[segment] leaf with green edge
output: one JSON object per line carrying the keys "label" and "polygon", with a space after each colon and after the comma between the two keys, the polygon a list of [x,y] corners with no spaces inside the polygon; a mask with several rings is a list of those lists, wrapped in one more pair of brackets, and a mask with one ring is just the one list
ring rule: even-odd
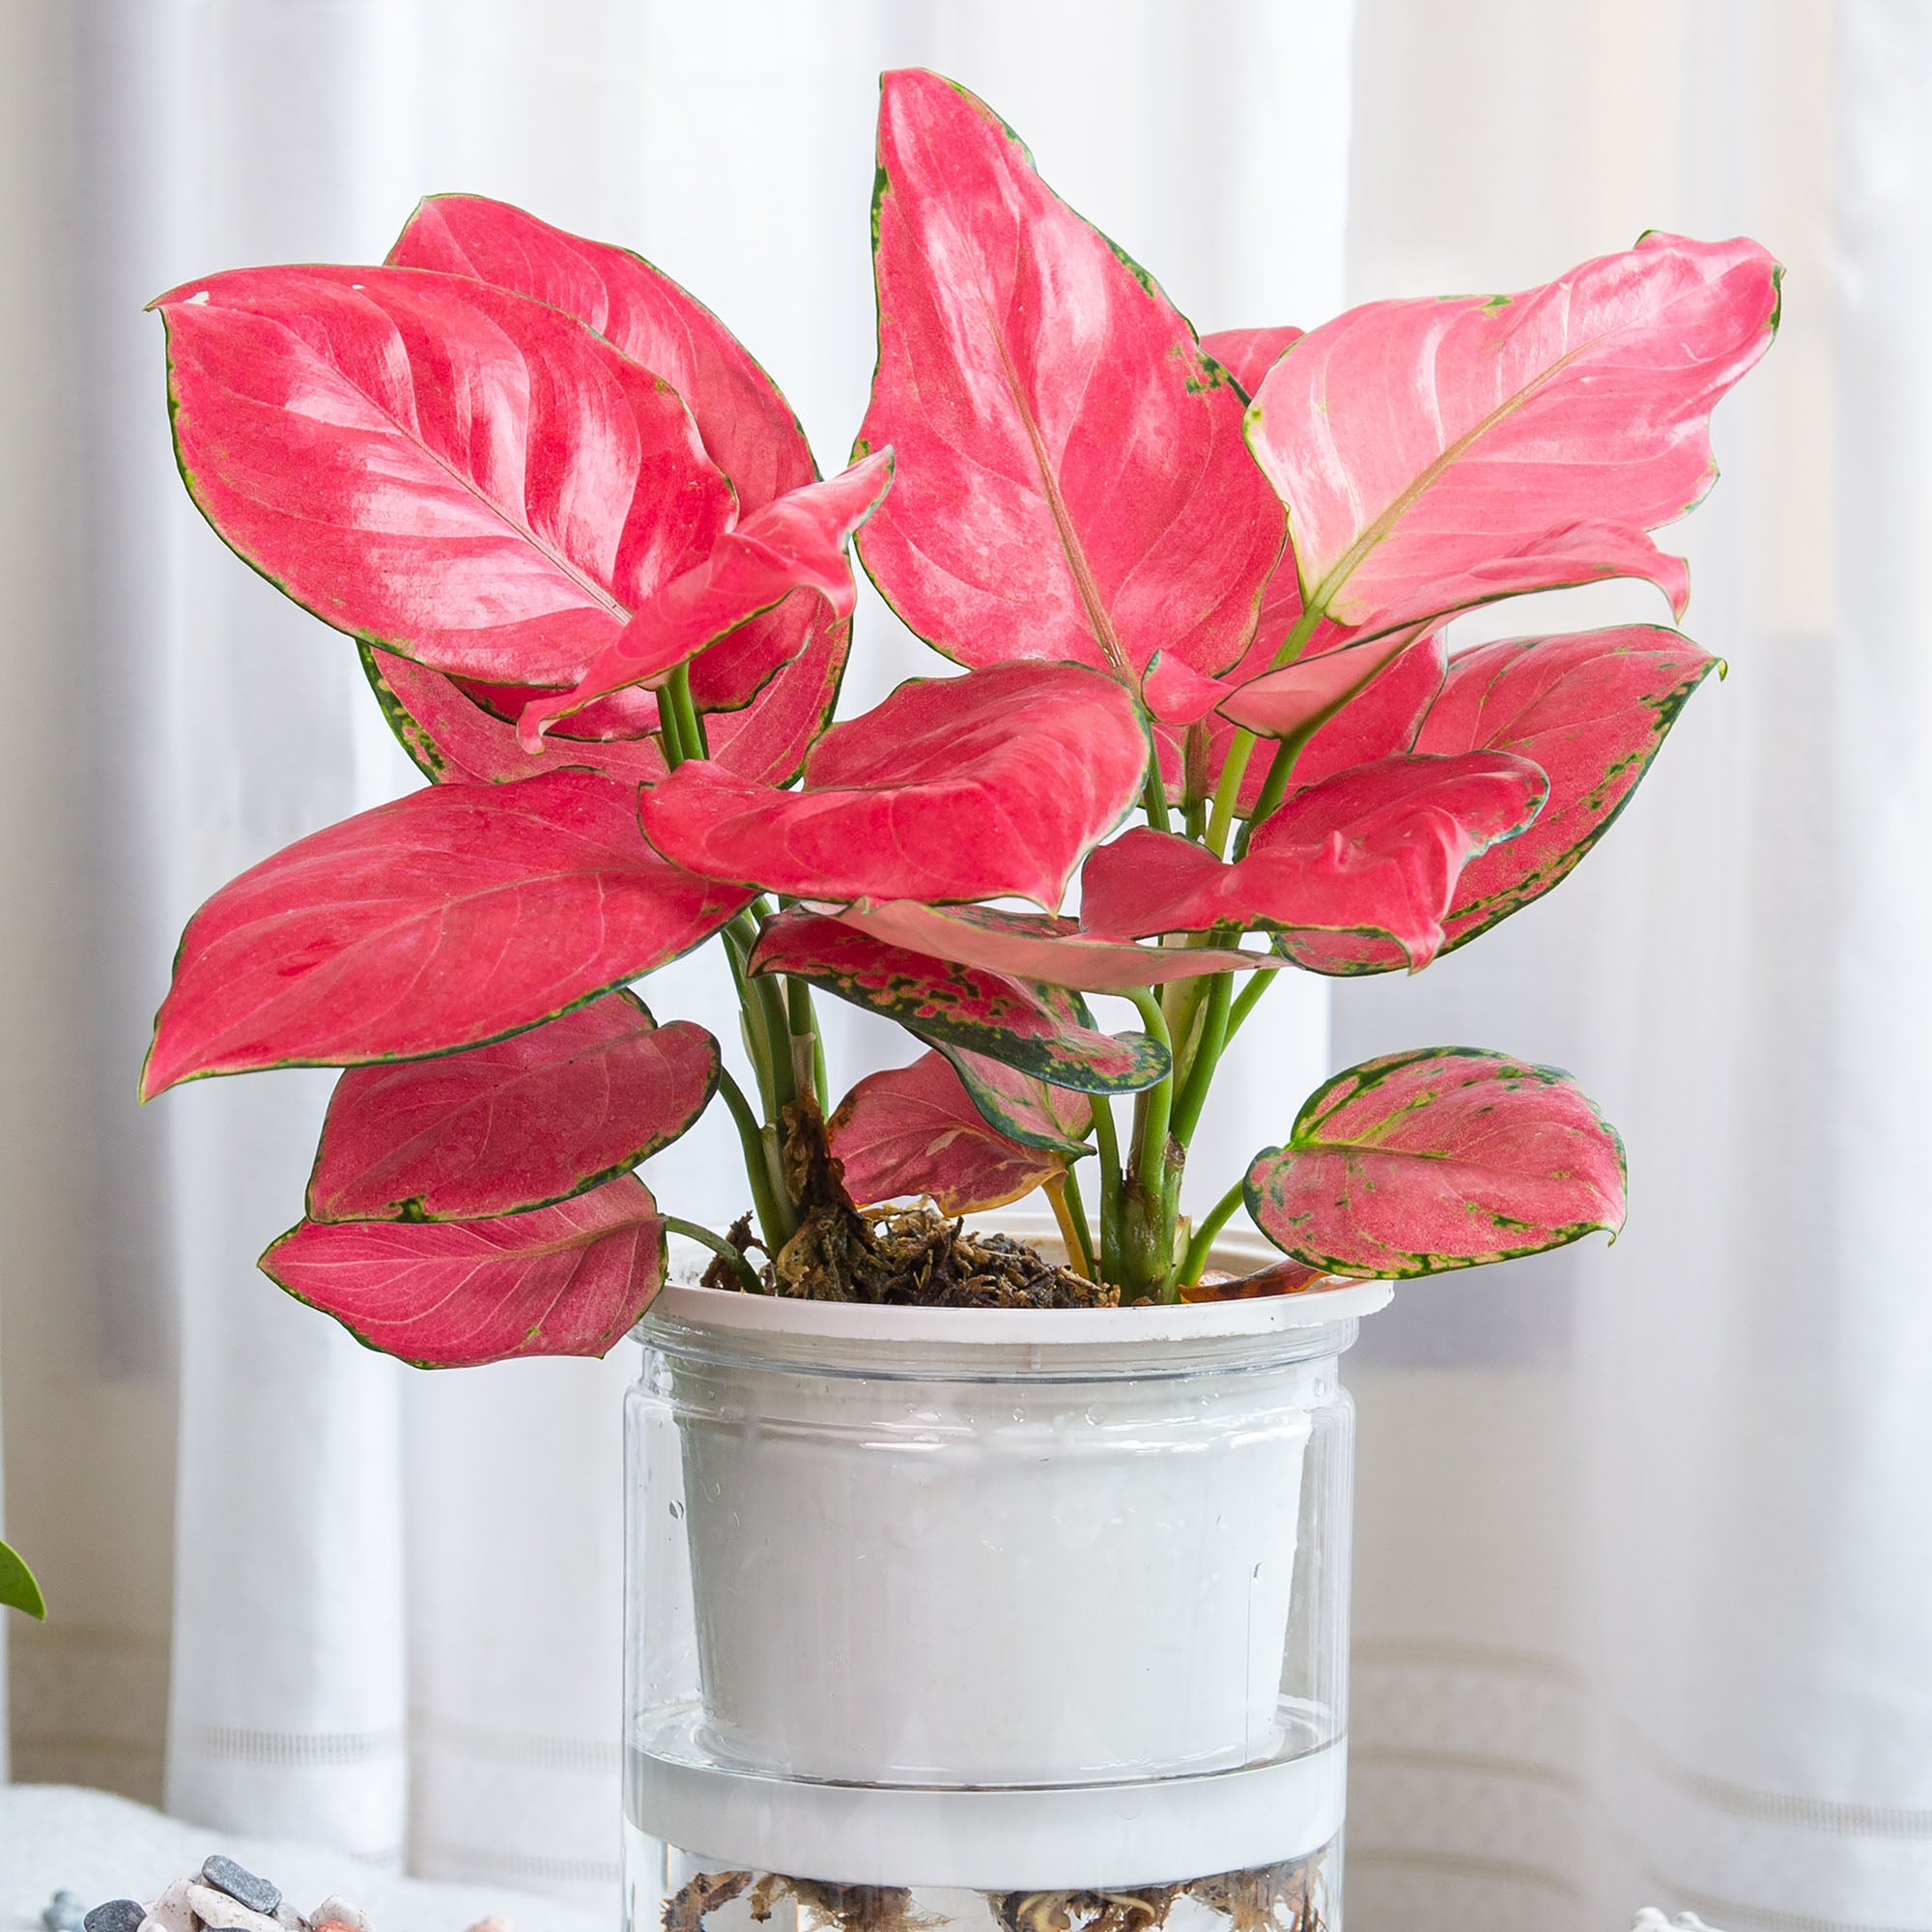
{"label": "leaf with green edge", "polygon": [[783,974],[897,1022],[928,1041],[966,1049],[1051,1083],[1085,1093],[1130,1093],[1153,1085],[1170,1071],[1170,1057],[1157,1041],[1140,1032],[1112,1036],[1100,1031],[1084,999],[1066,990],[968,966],[881,941],[834,917],[793,907],[767,923],[750,960],[752,975]]}
{"label": "leaf with green edge", "polygon": [[471,1221],[302,1222],[270,1246],[257,1265],[292,1296],[335,1318],[364,1346],[421,1368],[468,1367],[531,1355],[602,1356],[637,1323],[664,1283],[667,1256],[664,1225],[650,1191],[637,1176],[627,1174],[561,1203],[526,1212]]}
{"label": "leaf with green edge", "polygon": [[511,784],[433,785],[323,830],[270,857],[223,888],[188,922],[142,1078],[143,1098],[185,1079],[289,1065],[342,1065],[421,1058],[514,1034],[682,955],[737,914],[752,895],[672,867],[649,849],[637,827],[633,790],[590,772],[561,771]]}
{"label": "leaf with green edge", "polygon": [[1009,1139],[1026,1147],[1076,1157],[1092,1151],[1085,1137],[1092,1127],[1092,1102],[1085,1094],[1054,1085],[983,1055],[936,1038],[929,1043],[949,1061],[970,1098],[989,1124]]}
{"label": "leaf with green edge", "polygon": [[1633,249],[1583,263],[1550,283],[1509,297],[1376,301],[1355,308],[1301,337],[1270,367],[1246,416],[1257,460],[1289,507],[1293,544],[1310,610],[1369,629],[1440,616],[1496,597],[1628,575],[1658,582],[1680,615],[1689,587],[1683,560],[1659,551],[1646,534],[1693,508],[1716,476],[1707,424],[1713,407],[1768,348],[1778,316],[1777,264],[1749,240],[1706,242],[1652,232]]}
{"label": "leaf with green edge", "polygon": [[553,684],[575,680],[661,585],[701,562],[739,514],[734,489],[709,459],[686,406],[670,386],[560,310],[464,276],[391,268],[298,266],[235,270],[184,284],[156,300],[167,328],[169,390],[178,461],[193,500],[227,544],[288,595],[336,629],[448,672],[506,683]]}
{"label": "leaf with green edge", "polygon": [[37,1580],[26,1563],[10,1545],[0,1540],[0,1606],[11,1607],[38,1620],[43,1620],[46,1613],[44,1600]]}
{"label": "leaf with green edge", "polygon": [[308,1191],[307,1213],[312,1220],[471,1220],[552,1205],[614,1178],[680,1137],[704,1111],[721,1074],[718,1043],[704,1028],[684,1020],[659,1027],[637,995],[621,990],[598,997],[557,1017],[499,1041],[434,1058],[347,1069],[331,1097]]}
{"label": "leaf with green edge", "polygon": [[873,224],[879,344],[871,398],[856,449],[897,448],[901,478],[857,543],[863,560],[889,603],[916,633],[962,664],[1074,659],[1132,682],[1158,649],[1211,674],[1237,661],[1253,635],[1263,586],[1282,551],[1286,520],[1261,473],[1241,457],[1243,396],[1153,281],[1044,185],[1019,138],[980,99],[933,72],[898,70],[882,80]]}
{"label": "leaf with green edge", "polygon": [[949,1060],[935,1049],[907,1066],[867,1075],[841,1100],[829,1124],[830,1149],[843,1170],[844,1186],[856,1205],[868,1208],[895,1198],[927,1196],[949,1216],[988,1210],[1019,1199],[1065,1173],[1067,1155],[1017,1141],[999,1130],[983,1115]]}
{"label": "leaf with green edge", "polygon": [[1056,905],[1080,859],[1123,818],[1141,793],[1150,748],[1139,707],[1118,681],[1076,664],[1004,664],[951,678],[907,680],[870,712],[833,726],[810,749],[803,790],[785,791],[752,783],[708,761],[690,761],[640,796],[644,834],[667,858],[705,874],[813,900],[907,897],[949,901],[1014,895]]}
{"label": "leaf with green edge", "polygon": [[1226,972],[1275,970],[1286,961],[1227,947],[1177,948],[1148,947],[1089,934],[1077,921],[1057,916],[1013,913],[978,905],[935,907],[908,899],[879,903],[859,900],[832,917],[890,946],[1026,981],[1080,991],[1118,992]]}
{"label": "leaf with green edge", "polygon": [[1277,932],[1276,949],[1298,963],[1326,960],[1337,947],[1395,944],[1417,971],[1435,956],[1459,876],[1470,858],[1533,822],[1548,784],[1533,761],[1505,753],[1474,753],[1441,757],[1399,755],[1345,771],[1293,796],[1260,827],[1245,857],[1228,864],[1188,839],[1140,827],[1092,854],[1083,871],[1083,919],[1090,929],[1108,938],[1258,928]]}
{"label": "leaf with green edge", "polygon": [[1625,1167],[1621,1140],[1566,1072],[1478,1048],[1442,1047],[1385,1055],[1339,1072],[1303,1103],[1288,1146],[1262,1150],[1245,1176],[1244,1201],[1255,1223],[1293,1259],[1326,1272],[1358,1277],[1406,1278],[1507,1260],[1562,1246],[1599,1229],[1615,1236],[1625,1218]]}
{"label": "leaf with green edge", "polygon": [[[514,715],[540,693],[533,687],[504,687],[483,703],[466,694],[458,682],[410,660],[361,646],[362,665],[391,728],[412,761],[434,781],[509,782],[558,769],[590,769],[625,783],[654,783],[669,771],[655,736],[584,739],[564,731],[550,737],[537,756],[526,754],[517,741]],[[704,722],[712,760],[741,778],[771,785],[784,785],[797,776],[813,742],[822,734],[836,703],[849,646],[851,625],[818,600],[803,651],[775,674],[744,709],[707,713]]]}
{"label": "leaf with green edge", "polygon": [[[1615,821],[1683,708],[1719,662],[1674,630],[1630,625],[1559,637],[1507,639],[1473,647],[1450,661],[1447,680],[1416,734],[1416,753],[1440,757],[1490,750],[1531,759],[1548,774],[1549,797],[1535,822],[1519,836],[1471,859],[1463,869],[1443,921],[1442,953],[1462,947],[1559,884]],[[1298,963],[1327,975],[1356,976],[1403,969],[1410,962],[1386,942],[1366,939],[1334,945],[1310,940],[1294,952]]]}

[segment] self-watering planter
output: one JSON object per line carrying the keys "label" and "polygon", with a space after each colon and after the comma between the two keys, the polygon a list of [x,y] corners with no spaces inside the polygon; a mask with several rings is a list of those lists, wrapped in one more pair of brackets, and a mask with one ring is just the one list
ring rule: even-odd
{"label": "self-watering planter", "polygon": [[[882,1308],[670,1287],[639,1327],[644,1359],[627,1415],[626,1864],[630,1925],[724,1927],[779,1899],[851,1921],[900,1909],[938,1920],[984,1918],[1007,1895],[1144,1893],[1158,1917],[1180,1892],[1232,1911],[1230,1886],[1334,1928],[1344,1802],[1352,1412],[1336,1369],[1361,1316],[1388,1301],[1386,1283],[1200,1305],[1068,1311]],[[1229,1241],[1223,1265],[1256,1266],[1260,1243]],[[1014,1228],[1048,1250],[1044,1227]]]}

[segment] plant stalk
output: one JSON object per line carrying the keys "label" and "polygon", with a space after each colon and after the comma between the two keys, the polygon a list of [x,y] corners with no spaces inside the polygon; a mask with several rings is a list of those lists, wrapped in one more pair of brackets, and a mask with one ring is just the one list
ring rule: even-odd
{"label": "plant stalk", "polygon": [[763,1282],[746,1255],[726,1239],[700,1226],[678,1217],[667,1215],[662,1218],[667,1230],[700,1243],[724,1259],[739,1277],[742,1286],[747,1292],[757,1293],[764,1293]]}

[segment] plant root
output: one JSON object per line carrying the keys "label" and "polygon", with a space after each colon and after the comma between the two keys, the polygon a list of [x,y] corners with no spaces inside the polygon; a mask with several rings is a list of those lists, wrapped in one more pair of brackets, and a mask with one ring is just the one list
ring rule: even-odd
{"label": "plant root", "polygon": [[[804,1216],[795,1234],[761,1269],[766,1292],[793,1297],[873,1304],[1009,1308],[1060,1308],[1116,1306],[1119,1289],[1098,1285],[1007,1236],[975,1232],[930,1208],[862,1211],[851,1202],[815,1104],[804,1098],[784,1108],[786,1182]],[[741,1290],[742,1282],[720,1256],[704,1272],[703,1286]],[[756,1246],[749,1214],[732,1226],[727,1238],[742,1254]]]}

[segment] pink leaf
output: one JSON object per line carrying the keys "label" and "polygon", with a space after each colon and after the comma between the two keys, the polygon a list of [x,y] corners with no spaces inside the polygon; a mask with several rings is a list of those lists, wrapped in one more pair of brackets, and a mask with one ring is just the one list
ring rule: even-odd
{"label": "pink leaf", "polygon": [[557,310],[467,278],[407,270],[301,267],[235,271],[186,285],[158,299],[166,323],[177,456],[196,504],[235,551],[336,629],[446,671],[513,684],[574,680],[661,585],[701,561],[737,514],[731,487],[706,457],[692,419],[674,390]]}
{"label": "pink leaf", "polygon": [[1505,640],[1476,647],[1452,660],[1447,685],[1421,727],[1417,749],[1439,755],[1487,747],[1533,759],[1549,774],[1550,799],[1537,822],[1520,840],[1472,862],[1463,876],[1447,924],[1449,948],[1461,945],[1558,884],[1608,828],[1641,779],[1683,707],[1718,662],[1673,630],[1633,626],[1548,639]]}
{"label": "pink leaf", "polygon": [[[1410,641],[1391,663],[1315,731],[1295,755],[1294,784],[1304,786],[1349,767],[1410,749],[1424,715],[1441,688],[1447,653],[1440,631]],[[1256,682],[1296,671],[1315,672],[1329,657],[1377,646],[1335,641],[1348,636],[1326,626],[1313,645],[1284,672],[1269,673],[1259,650],[1218,685],[1221,692],[1251,689]],[[1209,794],[1219,781],[1237,726],[1217,712],[1207,718],[1206,781]],[[1239,789],[1237,813],[1244,818],[1255,809],[1273,755],[1272,746],[1261,745],[1250,755]],[[1180,795],[1182,734],[1157,723],[1154,728],[1169,798],[1178,801]]]}
{"label": "pink leaf", "polygon": [[1288,1146],[1264,1150],[1249,1169],[1243,1192],[1250,1214],[1268,1236],[1294,1260],[1324,1271],[1354,1276],[1407,1277],[1505,1260],[1563,1245],[1594,1230],[1618,1231],[1626,1213],[1622,1143],[1564,1072],[1472,1048],[1437,1048],[1386,1056],[1345,1070],[1304,1103]]}
{"label": "pink leaf", "polygon": [[984,1120],[949,1060],[930,1050],[910,1065],[867,1076],[843,1098],[829,1123],[832,1151],[843,1168],[844,1183],[855,1204],[869,1206],[897,1197],[929,1196],[945,1214],[962,1214],[1007,1206],[1065,1172],[1067,1157],[1012,1140]]}
{"label": "pink leaf", "polygon": [[658,1028],[640,1001],[621,990],[598,998],[507,1039],[431,1059],[348,1069],[333,1093],[308,1191],[307,1214],[319,1221],[395,1219],[448,1221],[515,1213],[568,1198],[614,1177],[679,1137],[703,1111],[718,1084],[718,1042],[702,1028],[686,1021]]}
{"label": "pink leaf", "polygon": [[1229,691],[1217,705],[1221,716],[1233,724],[1266,738],[1305,740],[1371,685],[1417,639],[1411,631],[1393,633],[1377,639],[1303,659]]}
{"label": "pink leaf", "polygon": [[[513,719],[536,694],[528,687],[494,687],[488,704],[469,698],[455,680],[402,658],[361,647],[364,668],[399,743],[434,781],[506,781],[566,767],[584,767],[630,783],[657,781],[669,770],[656,738],[580,739],[569,734],[614,699],[605,699],[571,721],[533,758],[518,745]],[[705,722],[712,759],[727,770],[761,783],[782,785],[796,776],[812,742],[822,732],[835,705],[849,643],[850,624],[814,597],[805,649],[742,710],[708,714]],[[655,719],[655,699],[642,697]]]}
{"label": "pink leaf", "polygon": [[592,773],[562,771],[511,785],[434,785],[314,834],[260,864],[219,891],[188,923],[141,1082],[144,1099],[186,1078],[293,1065],[351,1065],[419,1057],[513,1034],[679,956],[735,915],[750,895],[667,865],[638,835],[631,790]]}
{"label": "pink leaf", "polygon": [[1093,1107],[1086,1094],[1049,1083],[1004,1063],[939,1039],[934,1046],[951,1064],[968,1096],[986,1122],[1004,1136],[1027,1148],[1054,1151],[1070,1158],[1088,1152],[1086,1138],[1092,1124]]}
{"label": "pink leaf", "polygon": [[855,592],[844,542],[881,500],[892,479],[891,452],[866,458],[831,482],[807,485],[754,512],[720,539],[705,561],[662,587],[633,617],[571,691],[529,702],[519,724],[519,742],[527,753],[539,750],[546,725],[628,686],[665,679],[677,666],[797,590],[816,592],[839,618],[850,618]]}
{"label": "pink leaf", "polygon": [[303,1222],[270,1246],[259,1264],[286,1293],[340,1321],[363,1345],[420,1368],[465,1367],[539,1354],[602,1356],[634,1326],[657,1293],[665,1275],[664,1229],[650,1192],[636,1176],[625,1175],[584,1194],[530,1212],[466,1222]]}
{"label": "pink leaf", "polygon": [[1248,396],[1253,396],[1272,365],[1292,343],[1301,338],[1306,331],[1292,326],[1223,330],[1200,338],[1200,348],[1227,368]]}
{"label": "pink leaf", "polygon": [[880,356],[859,448],[896,447],[900,481],[858,543],[867,569],[909,626],[958,662],[977,667],[1017,659],[1076,660],[1132,681],[1158,649],[1211,674],[1237,661],[1253,634],[1262,587],[1283,546],[1281,508],[1239,448],[1243,399],[1155,285],[1043,185],[1019,140],[976,98],[931,72],[888,73],[881,100],[874,222]]}
{"label": "pink leaf", "polygon": [[1169,1055],[1149,1036],[1136,1032],[1114,1037],[1099,1031],[1084,1000],[1061,987],[1033,983],[884,943],[838,920],[794,908],[768,923],[750,961],[751,974],[783,973],[890,1019],[950,1053],[962,1049],[1065,1088],[1093,1093],[1130,1093],[1152,1085],[1169,1072]]}
{"label": "pink leaf", "polygon": [[1682,599],[1681,559],[1662,557],[1642,534],[1686,514],[1715,475],[1707,429],[1711,408],[1767,348],[1777,314],[1777,267],[1751,242],[1703,243],[1654,233],[1631,251],[1587,262],[1553,283],[1513,297],[1372,302],[1312,331],[1275,364],[1257,395],[1248,429],[1257,458],[1290,507],[1293,546],[1310,607],[1345,623],[1381,628],[1437,616],[1496,595],[1630,573],[1649,577]]}
{"label": "pink leaf", "polygon": [[1397,756],[1345,772],[1297,795],[1258,829],[1246,857],[1228,865],[1185,838],[1139,828],[1094,852],[1083,871],[1083,923],[1094,934],[1119,938],[1227,926],[1276,930],[1280,952],[1320,971],[1339,937],[1350,946],[1363,939],[1397,945],[1415,969],[1427,964],[1442,942],[1442,922],[1463,864],[1497,840],[1516,835],[1536,816],[1548,788],[1543,773],[1528,760],[1494,753],[1454,757]]}
{"label": "pink leaf", "polygon": [[659,849],[681,865],[779,892],[824,900],[911,896],[940,901],[1015,895],[1057,905],[1073,867],[1139,796],[1148,756],[1146,729],[1132,697],[1111,679],[1075,665],[1007,665],[954,678],[908,681],[870,713],[828,730],[810,753],[802,792],[780,791],[735,779],[713,762],[689,762],[642,795],[644,832]]}
{"label": "pink leaf", "polygon": [[862,902],[837,913],[837,920],[891,946],[1029,981],[1071,989],[1113,992],[1231,971],[1270,970],[1285,962],[1264,954],[1216,948],[1170,949],[1144,947],[1092,935],[1076,921],[1049,916],[1014,914],[970,904],[946,910],[914,901]]}
{"label": "pink leaf", "polygon": [[[818,479],[810,450],[787,401],[722,322],[668,277],[628,250],[571,235],[503,203],[465,194],[425,199],[390,253],[392,264],[469,276],[548,303],[594,328],[628,357],[668,383],[687,403],[710,458],[734,485],[744,516]],[[821,620],[811,599],[800,596],[744,623],[693,660],[693,696],[703,711],[741,709],[778,668],[796,660]]]}
{"label": "pink leaf", "polygon": [[[1416,735],[1417,752],[1438,757],[1490,749],[1533,759],[1549,777],[1549,801],[1524,834],[1467,862],[1443,919],[1445,952],[1461,946],[1561,882],[1615,819],[1692,692],[1718,663],[1678,633],[1646,625],[1548,639],[1505,640],[1473,648],[1452,661],[1447,685]],[[1356,975],[1397,970],[1411,963],[1399,947],[1364,937],[1343,944],[1298,941],[1293,951],[1297,963],[1326,973]]]}
{"label": "pink leaf", "polygon": [[596,330],[627,357],[664,379],[688,405],[713,461],[731,480],[747,512],[817,479],[809,446],[789,405],[770,379],[714,314],[655,267],[628,250],[569,234],[504,203],[474,195],[445,194],[426,198],[413,213],[387,258],[393,266],[469,276],[546,303]]}

